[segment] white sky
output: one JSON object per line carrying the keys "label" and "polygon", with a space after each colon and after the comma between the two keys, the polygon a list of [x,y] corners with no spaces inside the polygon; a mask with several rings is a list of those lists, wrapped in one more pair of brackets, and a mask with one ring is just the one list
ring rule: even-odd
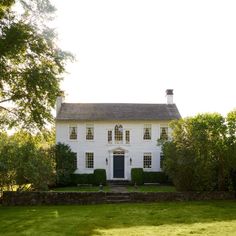
{"label": "white sky", "polygon": [[225,114],[236,107],[236,1],[184,0],[186,1],[168,0],[52,0],[58,10],[55,24],[58,32],[60,46],[76,55],[77,61],[66,68],[69,73],[65,77],[62,87],[67,95],[66,102],[123,102],[146,103],[165,103],[165,89],[174,89],[174,101],[177,105],[182,116],[188,116],[203,112],[219,112]]}

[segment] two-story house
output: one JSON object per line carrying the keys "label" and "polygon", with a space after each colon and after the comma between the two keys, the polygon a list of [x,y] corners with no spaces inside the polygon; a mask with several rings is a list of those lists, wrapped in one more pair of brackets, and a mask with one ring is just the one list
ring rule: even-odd
{"label": "two-story house", "polygon": [[167,104],[146,104],[112,103],[64,103],[64,98],[60,96],[57,100],[56,133],[56,142],[68,144],[77,155],[77,169],[76,173],[92,173],[94,169],[102,168],[106,170],[107,180],[115,180],[117,179],[130,180],[131,168],[142,168],[146,171],[161,171],[160,161],[161,159],[161,147],[157,145],[157,141],[160,137],[167,138],[171,135],[171,131],[168,126],[169,122],[175,119],[179,119],[181,116],[175,104],[173,104],[173,89],[166,90]]}

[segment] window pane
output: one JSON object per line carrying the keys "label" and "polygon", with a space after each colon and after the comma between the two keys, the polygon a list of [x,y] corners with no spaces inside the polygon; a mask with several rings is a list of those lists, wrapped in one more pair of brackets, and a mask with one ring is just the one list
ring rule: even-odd
{"label": "window pane", "polygon": [[77,138],[77,127],[75,126],[70,126],[69,129],[69,138],[73,140],[76,140]]}
{"label": "window pane", "polygon": [[93,140],[94,138],[94,127],[91,125],[90,125],[86,127],[86,140]]}
{"label": "window pane", "polygon": [[146,140],[151,140],[151,125],[144,125],[144,130],[143,139]]}
{"label": "window pane", "polygon": [[143,160],[143,168],[151,168],[152,164],[152,157],[151,153],[144,153]]}
{"label": "window pane", "polygon": [[162,152],[160,155],[160,168],[163,169],[163,165],[164,155]]}
{"label": "window pane", "polygon": [[116,125],[115,128],[115,142],[117,143],[121,143],[123,140],[123,129],[122,125]]}
{"label": "window pane", "polygon": [[168,140],[168,127],[161,127],[160,138],[162,140]]}
{"label": "window pane", "polygon": [[125,131],[126,144],[129,144],[130,142],[130,131],[128,130]]}
{"label": "window pane", "polygon": [[94,153],[89,153],[91,152],[87,153],[86,154],[86,168],[94,168]]}
{"label": "window pane", "polygon": [[110,129],[108,132],[108,142],[109,144],[112,143],[112,131]]}

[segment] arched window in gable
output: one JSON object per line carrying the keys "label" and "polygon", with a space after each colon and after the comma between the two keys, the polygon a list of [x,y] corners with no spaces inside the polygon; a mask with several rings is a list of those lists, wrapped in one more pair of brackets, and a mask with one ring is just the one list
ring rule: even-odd
{"label": "arched window in gable", "polygon": [[123,129],[122,125],[116,125],[114,131],[115,138],[115,142],[122,142],[123,140]]}

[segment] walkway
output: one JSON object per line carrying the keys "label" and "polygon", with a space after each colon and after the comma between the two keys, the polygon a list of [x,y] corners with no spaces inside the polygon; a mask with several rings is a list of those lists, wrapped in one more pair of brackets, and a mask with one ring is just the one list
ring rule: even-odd
{"label": "walkway", "polygon": [[128,193],[127,187],[126,186],[118,185],[112,185],[111,183],[110,188],[110,192],[119,193]]}

